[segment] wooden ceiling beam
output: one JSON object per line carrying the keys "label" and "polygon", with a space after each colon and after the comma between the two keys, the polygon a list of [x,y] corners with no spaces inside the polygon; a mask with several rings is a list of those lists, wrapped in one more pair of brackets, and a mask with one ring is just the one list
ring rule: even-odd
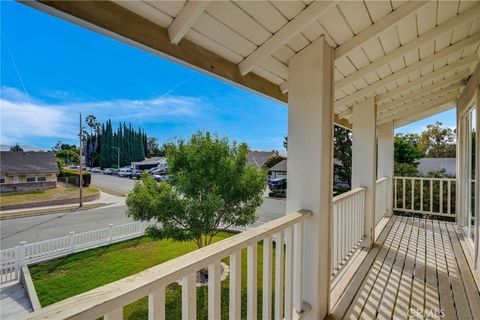
{"label": "wooden ceiling beam", "polygon": [[188,1],[179,13],[174,19],[168,28],[168,34],[172,44],[178,44],[194,24],[200,16],[206,9],[210,3],[210,1],[204,0],[199,1]]}
{"label": "wooden ceiling beam", "polygon": [[364,43],[377,36],[384,31],[391,27],[393,27],[401,20],[412,14],[425,4],[429,3],[429,1],[419,1],[411,0],[401,6],[376,22],[369,27],[363,30],[352,38],[335,49],[335,59],[339,59],[348,55],[352,51],[362,46]]}
{"label": "wooden ceiling beam", "polygon": [[384,86],[420,69],[464,48],[476,43],[480,42],[480,32],[478,32],[450,46],[440,50],[434,54],[426,57],[423,59],[382,79],[367,86],[345,97],[340,99],[335,102],[335,108],[341,107],[360,99],[374,92]]}
{"label": "wooden ceiling beam", "polygon": [[337,90],[347,86],[375,71],[381,67],[390,63],[400,58],[411,51],[416,49],[429,42],[443,35],[447,32],[480,16],[480,4],[478,4],[461,14],[456,16],[428,31],[411,41],[380,58],[340,80],[335,82],[335,89]]}
{"label": "wooden ceiling beam", "polygon": [[271,55],[292,39],[316,20],[330,8],[335,5],[335,1],[315,1],[307,7],[261,45],[242,61],[238,66],[242,75],[246,75],[255,68],[255,66]]}

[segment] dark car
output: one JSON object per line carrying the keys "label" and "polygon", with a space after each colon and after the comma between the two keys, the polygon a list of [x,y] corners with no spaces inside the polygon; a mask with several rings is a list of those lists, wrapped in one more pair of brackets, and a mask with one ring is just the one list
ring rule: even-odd
{"label": "dark car", "polygon": [[272,179],[268,182],[268,186],[270,190],[285,189],[286,189],[287,185],[287,178],[283,177],[284,178],[278,178]]}

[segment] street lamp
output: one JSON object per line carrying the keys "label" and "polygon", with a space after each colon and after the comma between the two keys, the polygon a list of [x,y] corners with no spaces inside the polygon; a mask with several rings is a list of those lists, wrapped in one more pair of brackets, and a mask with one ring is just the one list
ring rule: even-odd
{"label": "street lamp", "polygon": [[118,147],[112,147],[113,149],[117,149],[117,169],[120,169],[120,148]]}

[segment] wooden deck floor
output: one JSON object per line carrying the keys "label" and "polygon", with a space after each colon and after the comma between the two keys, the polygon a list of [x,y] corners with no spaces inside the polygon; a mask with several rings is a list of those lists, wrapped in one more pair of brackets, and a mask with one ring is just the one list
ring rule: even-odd
{"label": "wooden deck floor", "polygon": [[365,253],[359,262],[351,261],[350,264],[357,265],[350,271],[351,277],[342,285],[340,280],[333,289],[344,293],[332,294],[333,308],[329,319],[480,319],[480,294],[462,248],[463,234],[451,223],[407,217],[393,216],[388,222],[377,240],[377,244],[370,250],[364,249]]}

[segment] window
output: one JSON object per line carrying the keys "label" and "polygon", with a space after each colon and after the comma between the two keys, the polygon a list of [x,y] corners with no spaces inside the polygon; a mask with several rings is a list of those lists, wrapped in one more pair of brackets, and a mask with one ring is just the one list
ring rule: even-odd
{"label": "window", "polygon": [[0,184],[5,184],[5,178],[1,177],[3,178],[0,178]]}
{"label": "window", "polygon": [[35,180],[36,182],[35,177],[27,177],[26,180],[28,182],[35,182]]}
{"label": "window", "polygon": [[37,177],[37,181],[40,182],[42,182],[46,181],[46,177],[44,176],[40,176],[42,177]]}

